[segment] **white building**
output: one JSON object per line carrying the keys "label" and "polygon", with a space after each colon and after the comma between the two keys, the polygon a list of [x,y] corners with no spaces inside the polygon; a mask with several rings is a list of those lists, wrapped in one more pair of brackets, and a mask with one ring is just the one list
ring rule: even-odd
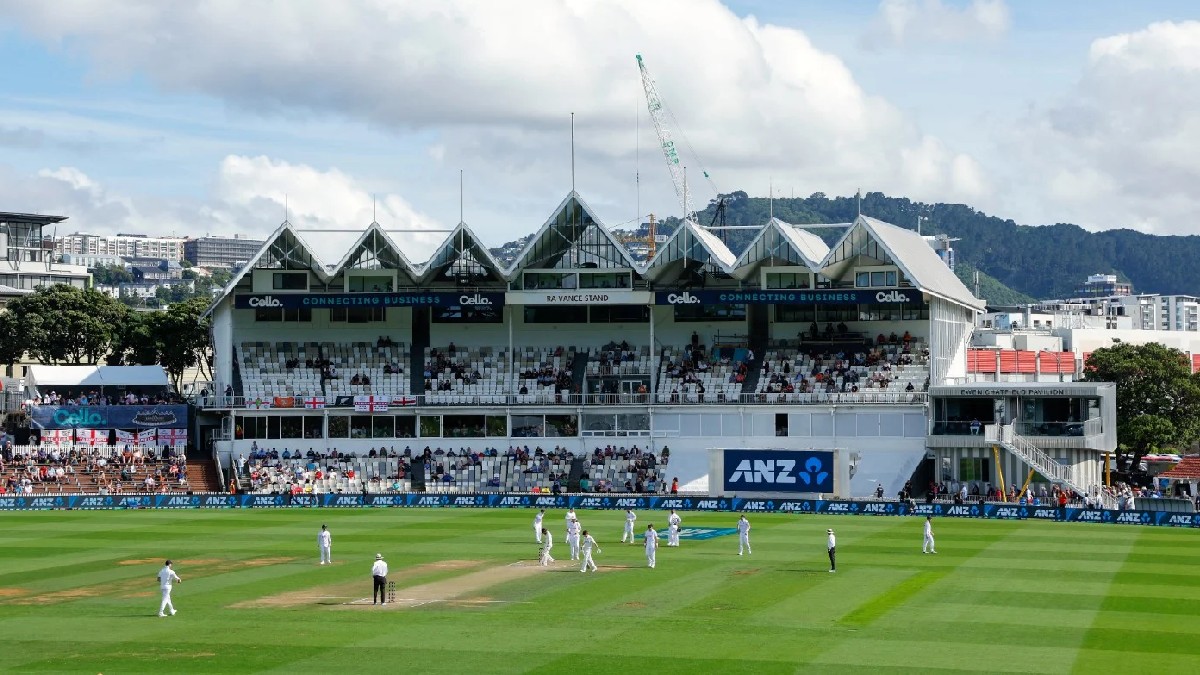
{"label": "white building", "polygon": [[69,254],[82,256],[125,257],[133,257],[178,260],[183,257],[184,239],[173,237],[154,237],[138,234],[96,235],[87,233],[75,233],[55,238],[54,243],[54,252],[61,254]]}
{"label": "white building", "polygon": [[[57,262],[50,239],[43,236],[43,227],[65,221],[66,217],[0,212],[0,300],[25,294],[39,287],[64,284],[86,289],[91,283],[91,277],[85,266]],[[9,292],[4,291],[3,286],[13,290]]]}

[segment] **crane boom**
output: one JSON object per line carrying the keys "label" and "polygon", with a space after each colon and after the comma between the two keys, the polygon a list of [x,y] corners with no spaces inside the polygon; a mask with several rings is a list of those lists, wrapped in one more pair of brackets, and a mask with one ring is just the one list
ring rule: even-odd
{"label": "crane boom", "polygon": [[695,215],[687,185],[685,176],[676,145],[666,124],[666,117],[663,103],[658,93],[657,88],[639,53],[636,58],[646,98],[648,111],[656,131],[660,145],[667,163],[673,185],[681,204],[685,218],[695,220]]}

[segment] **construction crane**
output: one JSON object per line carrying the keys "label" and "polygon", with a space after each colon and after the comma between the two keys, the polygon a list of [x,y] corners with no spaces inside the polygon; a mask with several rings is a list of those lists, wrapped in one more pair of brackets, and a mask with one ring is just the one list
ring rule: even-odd
{"label": "construction crane", "polygon": [[[661,149],[667,162],[673,185],[679,199],[685,219],[697,220],[688,188],[685,168],[682,164],[678,149],[667,123],[667,117],[670,113],[661,98],[641,55],[637,53],[636,58],[646,98],[648,111],[656,131]],[[725,200],[716,189],[707,171],[701,166],[701,173],[717,195],[716,211],[710,226],[725,226]],[[671,122],[676,122],[671,115]],[[686,136],[682,142],[687,143]]]}

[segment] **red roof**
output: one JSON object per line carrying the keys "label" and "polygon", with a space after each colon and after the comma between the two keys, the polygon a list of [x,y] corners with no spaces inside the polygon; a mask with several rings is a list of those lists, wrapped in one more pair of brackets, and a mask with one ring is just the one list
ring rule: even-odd
{"label": "red roof", "polygon": [[1191,456],[1183,458],[1181,462],[1171,469],[1158,475],[1159,478],[1183,479],[1195,480],[1200,478],[1200,456]]}

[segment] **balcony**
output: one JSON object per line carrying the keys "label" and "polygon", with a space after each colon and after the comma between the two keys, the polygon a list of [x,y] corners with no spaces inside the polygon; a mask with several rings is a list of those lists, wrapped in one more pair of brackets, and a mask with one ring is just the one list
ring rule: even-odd
{"label": "balcony", "polygon": [[[1092,419],[1085,422],[1018,422],[1012,425],[1016,433],[1040,449],[1076,449],[1099,448],[1102,442],[1102,420]],[[933,422],[927,441],[927,447],[952,447],[956,448],[975,447],[988,447],[995,443],[995,439],[987,437],[986,428],[995,422],[983,419],[977,427],[972,423],[959,420],[943,420]]]}

